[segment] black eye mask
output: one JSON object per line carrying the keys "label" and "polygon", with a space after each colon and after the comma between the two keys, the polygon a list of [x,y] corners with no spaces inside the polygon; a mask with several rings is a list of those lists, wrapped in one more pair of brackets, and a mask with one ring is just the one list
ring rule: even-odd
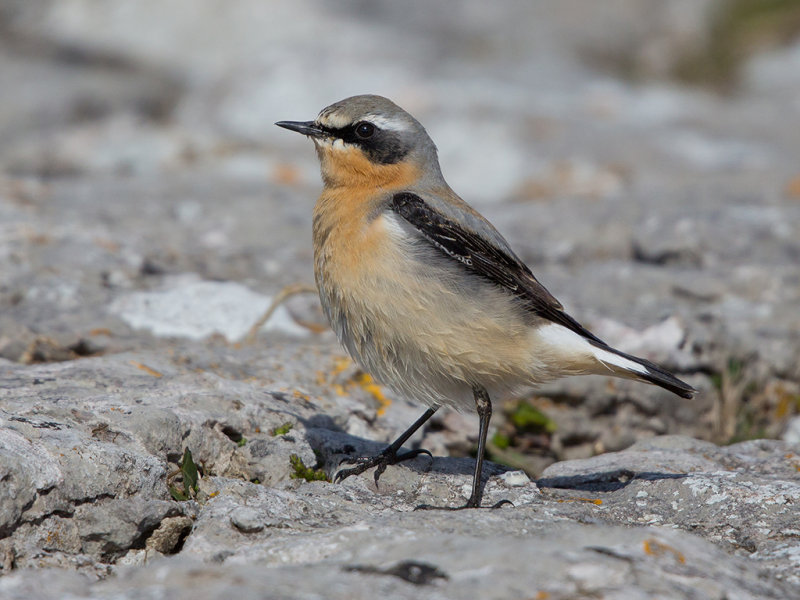
{"label": "black eye mask", "polygon": [[335,128],[319,125],[321,129],[331,136],[342,140],[346,143],[356,145],[362,148],[372,161],[382,164],[395,164],[401,161],[410,151],[411,147],[403,138],[401,133],[394,131],[382,129],[367,121],[360,121],[354,124],[339,128]]}

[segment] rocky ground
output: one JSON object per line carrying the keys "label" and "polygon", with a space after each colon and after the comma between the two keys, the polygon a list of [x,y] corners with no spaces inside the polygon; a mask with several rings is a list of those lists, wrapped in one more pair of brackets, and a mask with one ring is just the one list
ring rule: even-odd
{"label": "rocky ground", "polygon": [[[413,3],[408,11],[389,3],[256,2],[104,4],[80,0],[7,2],[0,3],[0,592],[2,598],[208,598],[232,594],[245,598],[789,598],[800,594],[800,311],[800,45],[764,49],[745,62],[727,94],[657,79],[702,34],[707,2],[638,2],[537,4],[508,1],[486,14],[484,3]],[[323,322],[313,294],[290,297],[248,344],[246,333],[285,285],[311,284],[310,212],[320,184],[311,144],[271,125],[279,119],[308,119],[335,99],[361,92],[383,93],[410,110],[429,128],[451,185],[492,220],[568,310],[610,343],[668,366],[701,391],[692,402],[641,384],[596,378],[569,379],[497,404],[486,503],[509,498],[514,507],[462,512],[414,511],[422,503],[457,505],[468,493],[477,425],[475,416],[441,412],[414,442],[435,453],[387,470],[376,488],[370,472],[337,485],[325,482],[346,454],[376,452],[423,410],[379,387],[347,360]],[[620,55],[650,78],[638,84],[621,75]],[[179,466],[188,448],[199,473],[195,487],[188,461]]]}

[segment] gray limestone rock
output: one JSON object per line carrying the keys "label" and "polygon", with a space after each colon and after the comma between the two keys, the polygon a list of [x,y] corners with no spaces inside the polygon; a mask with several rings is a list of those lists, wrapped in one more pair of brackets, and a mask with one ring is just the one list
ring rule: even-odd
{"label": "gray limestone rock", "polygon": [[[111,388],[110,383],[129,361],[117,356],[35,367],[5,365],[5,385],[2,462],[8,470],[4,513],[7,524],[2,546],[7,566],[0,583],[5,598],[58,597],[61,589],[92,597],[164,593],[205,598],[238,580],[244,596],[262,594],[266,568],[274,597],[366,597],[371,585],[400,597],[463,597],[470,590],[484,597],[510,597],[531,590],[566,598],[589,594],[628,596],[655,594],[667,597],[705,597],[784,598],[799,590],[794,506],[800,501],[797,449],[783,442],[762,440],[722,447],[683,436],[666,436],[638,442],[628,450],[551,465],[535,484],[523,474],[489,463],[484,500],[487,506],[507,498],[514,506],[461,512],[414,510],[421,504],[458,506],[468,496],[473,460],[422,456],[387,470],[376,487],[371,471],[338,484],[292,479],[287,451],[294,448],[309,467],[318,462],[331,475],[344,457],[378,451],[382,446],[335,429],[336,419],[316,419],[323,411],[335,417],[338,411],[324,396],[286,400],[281,393],[245,388],[243,383],[207,376],[188,379],[186,368],[153,354],[140,357],[142,364],[162,365],[161,378],[146,372],[128,386]],[[181,449],[140,443],[142,433],[167,440],[176,427],[198,458],[201,474],[196,500],[178,503],[167,496],[167,476]],[[31,408],[19,393],[26,384],[45,387],[54,374],[80,392]],[[78,570],[101,580],[77,579],[65,571],[49,572],[56,586],[45,589],[30,569],[46,565]],[[84,414],[89,401],[93,416],[111,415],[99,441],[96,422]],[[294,425],[287,434],[269,435],[290,416]],[[90,400],[85,391],[90,381],[105,391]],[[22,469],[16,459],[41,465],[35,472]],[[251,481],[272,471],[269,485]],[[178,561],[157,558],[178,551]],[[242,446],[232,439],[234,430],[246,441]],[[152,406],[154,418],[140,418]]]}

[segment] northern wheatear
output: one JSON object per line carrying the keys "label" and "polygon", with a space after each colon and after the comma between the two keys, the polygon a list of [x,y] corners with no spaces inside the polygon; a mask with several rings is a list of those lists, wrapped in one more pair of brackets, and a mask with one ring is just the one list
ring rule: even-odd
{"label": "northern wheatear", "polygon": [[315,276],[322,307],[340,342],[361,367],[395,391],[430,406],[409,429],[377,456],[353,459],[354,467],[337,472],[337,481],[376,466],[375,483],[387,466],[427,451],[400,452],[403,443],[442,406],[477,410],[480,422],[478,453],[470,498],[462,508],[480,507],[482,464],[492,408],[490,398],[520,386],[534,385],[568,375],[604,374],[652,383],[690,399],[696,390],[655,364],[610,347],[567,314],[557,299],[544,288],[491,224],[453,192],[442,176],[434,143],[418,121],[388,99],[373,94],[350,97],[323,109],[313,122],[282,121],[275,124],[312,138],[320,161],[324,189],[313,211],[313,237]]}

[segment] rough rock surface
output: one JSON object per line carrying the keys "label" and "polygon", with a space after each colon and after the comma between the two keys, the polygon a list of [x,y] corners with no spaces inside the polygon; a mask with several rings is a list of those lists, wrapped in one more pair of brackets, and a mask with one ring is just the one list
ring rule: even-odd
{"label": "rough rock surface", "polygon": [[[596,593],[620,596],[787,598],[800,589],[796,508],[800,500],[800,455],[783,441],[756,440],[723,447],[681,436],[663,436],[640,442],[625,451],[551,465],[536,483],[521,473],[492,466],[486,486],[486,504],[508,498],[515,506],[491,510],[458,512],[413,510],[421,504],[458,505],[469,493],[472,459],[419,457],[406,465],[388,468],[376,489],[370,474],[338,484],[291,479],[290,453],[333,474],[344,454],[372,452],[381,446],[347,433],[330,415],[347,415],[328,406],[325,397],[295,398],[264,384],[204,374],[174,358],[152,353],[147,358],[160,377],[138,368],[127,354],[31,367],[4,364],[2,508],[4,569],[12,569],[0,581],[3,598],[58,597],[67,590],[79,597],[141,597],[164,592],[179,597],[213,597],[233,585],[245,597],[258,597],[268,590],[271,597],[367,597],[374,587],[393,597],[509,597],[547,593],[558,599]],[[182,446],[190,448],[203,473],[195,499],[176,503],[169,498],[167,474]],[[38,578],[30,568],[69,567],[83,575],[52,571]],[[294,424],[288,433],[275,434],[274,429],[287,422]]]}
{"label": "rough rock surface", "polygon": [[[346,3],[234,1],[225,6],[186,0],[99,5],[88,0],[0,2],[0,475],[0,597],[5,598],[466,598],[788,598],[800,596],[800,416],[800,156],[797,45],[761,54],[746,64],[738,90],[726,97],[661,82],[630,84],[602,66],[601,48],[632,57],[656,73],[699,33],[708,2],[620,2],[497,3],[489,14],[479,0],[447,4]],[[297,461],[332,476],[344,456],[377,452],[423,410],[377,386],[345,359],[311,295],[292,297],[265,323],[254,345],[244,342],[248,329],[287,284],[311,283],[310,214],[320,178],[310,144],[272,126],[278,119],[307,119],[331,101],[368,90],[392,97],[422,120],[438,144],[450,185],[489,217],[570,311],[604,339],[671,368],[701,391],[691,403],[649,386],[594,377],[557,382],[523,397],[549,417],[548,428],[520,436],[525,445],[494,453],[536,475],[490,464],[485,503],[509,499],[515,506],[481,511],[414,511],[422,503],[455,506],[468,495],[476,427],[475,416],[441,412],[414,442],[435,453],[387,470],[376,488],[370,472],[338,484],[293,478]],[[201,472],[197,488],[178,501],[180,460],[188,448]],[[508,426],[502,399],[496,399],[495,428]]]}

